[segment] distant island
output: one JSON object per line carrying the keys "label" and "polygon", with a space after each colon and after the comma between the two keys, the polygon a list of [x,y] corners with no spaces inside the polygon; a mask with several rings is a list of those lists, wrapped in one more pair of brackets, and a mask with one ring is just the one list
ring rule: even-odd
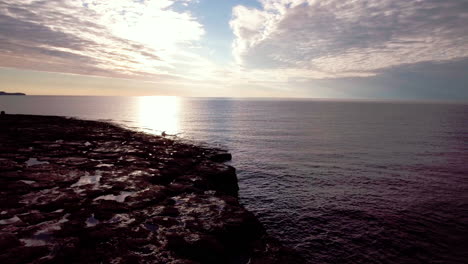
{"label": "distant island", "polygon": [[2,91],[0,91],[0,96],[3,95],[11,95],[20,96],[24,96],[27,94],[23,93],[10,93]]}

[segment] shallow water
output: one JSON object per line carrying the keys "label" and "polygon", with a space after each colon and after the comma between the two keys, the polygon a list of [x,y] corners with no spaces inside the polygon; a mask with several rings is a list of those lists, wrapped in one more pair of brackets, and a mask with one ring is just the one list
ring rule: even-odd
{"label": "shallow water", "polygon": [[0,96],[0,109],[10,113],[20,113],[73,116],[82,118],[111,120],[129,127],[157,134],[162,132],[189,140],[227,147],[233,155],[232,165],[238,169],[241,201],[260,218],[270,232],[286,244],[296,248],[312,263],[467,263],[468,256],[468,105],[431,103],[365,102],[346,102],[295,100],[245,100],[162,97],[16,97]]}

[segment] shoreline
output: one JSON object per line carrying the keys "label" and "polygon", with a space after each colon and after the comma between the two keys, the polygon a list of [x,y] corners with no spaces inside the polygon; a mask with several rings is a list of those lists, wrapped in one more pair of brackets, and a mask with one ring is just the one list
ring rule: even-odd
{"label": "shoreline", "polygon": [[239,203],[236,169],[223,163],[231,159],[231,155],[223,150],[198,146],[175,140],[130,130],[110,123],[52,116],[14,115],[1,115],[0,123],[0,263],[37,263],[62,262],[87,263],[301,263],[302,259],[294,251],[283,246],[276,240],[269,237],[259,220]]}

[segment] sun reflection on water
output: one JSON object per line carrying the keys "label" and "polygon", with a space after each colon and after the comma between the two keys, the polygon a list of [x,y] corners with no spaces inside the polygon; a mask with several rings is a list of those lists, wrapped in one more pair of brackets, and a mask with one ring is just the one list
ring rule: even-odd
{"label": "sun reflection on water", "polygon": [[173,96],[147,96],[138,98],[138,112],[139,126],[154,133],[160,133],[164,130],[167,134],[174,135],[180,133],[179,126],[180,98]]}

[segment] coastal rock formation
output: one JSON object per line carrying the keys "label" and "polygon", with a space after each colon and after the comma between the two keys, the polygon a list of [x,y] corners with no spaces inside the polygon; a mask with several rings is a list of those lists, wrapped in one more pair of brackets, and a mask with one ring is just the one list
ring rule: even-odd
{"label": "coastal rock formation", "polygon": [[3,95],[11,95],[20,96],[24,96],[27,94],[23,93],[10,93],[2,91],[0,91],[0,96]]}
{"label": "coastal rock formation", "polygon": [[131,131],[106,123],[54,117],[17,115],[2,115],[0,119],[0,263],[301,263],[301,258],[269,237],[256,217],[239,204],[237,179],[235,169],[223,163],[232,157],[222,150],[197,147],[161,137]]}

